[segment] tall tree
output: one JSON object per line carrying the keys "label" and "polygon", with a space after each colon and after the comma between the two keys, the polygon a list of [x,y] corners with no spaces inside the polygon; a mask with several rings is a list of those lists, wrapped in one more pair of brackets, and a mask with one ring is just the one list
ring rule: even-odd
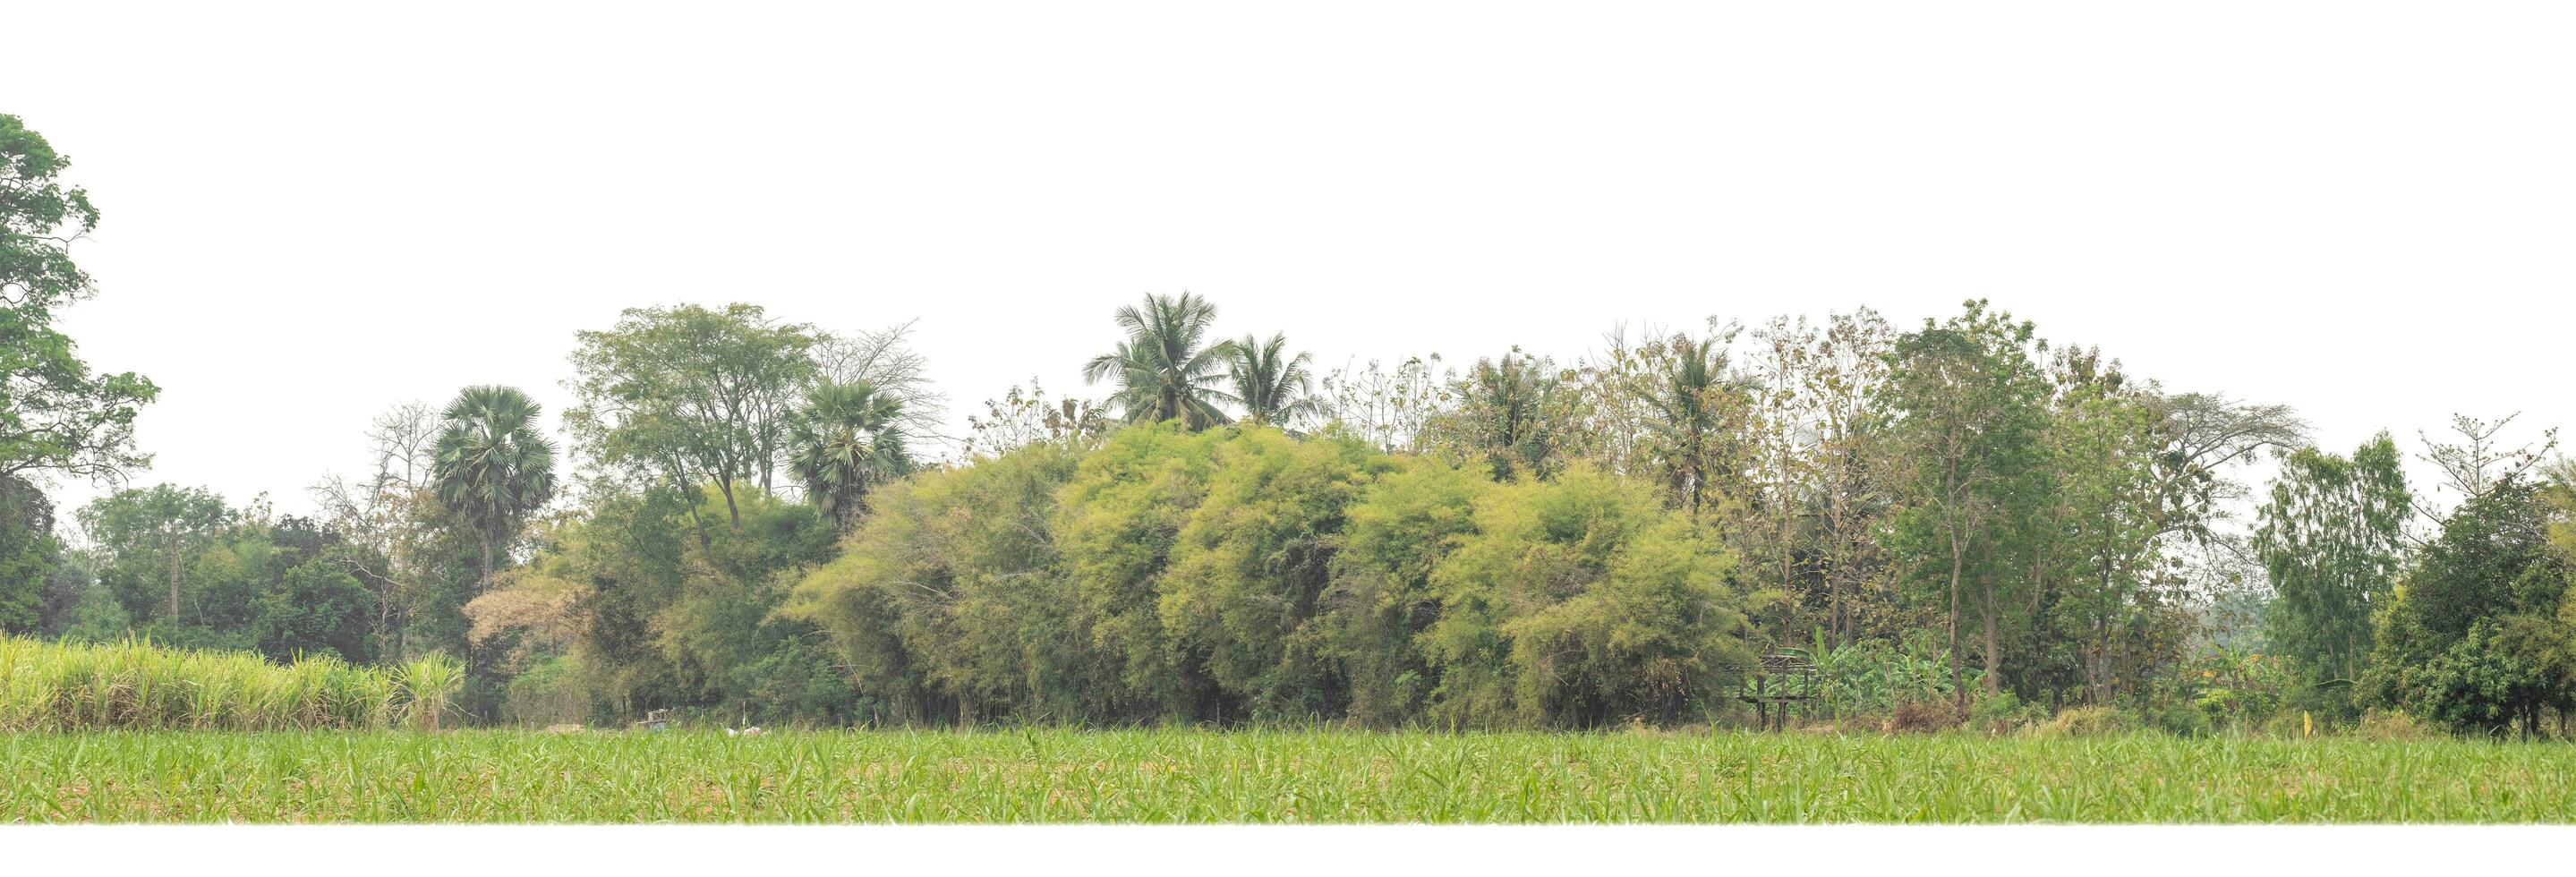
{"label": "tall tree", "polygon": [[1668,488],[1695,528],[1714,479],[1732,470],[1737,462],[1733,434],[1744,408],[1745,387],[1727,379],[1727,357],[1716,339],[1697,339],[1678,334],[1665,343],[1651,346],[1645,357],[1653,381],[1647,393],[1650,412],[1649,426]]}
{"label": "tall tree", "polygon": [[626,310],[614,330],[579,332],[580,346],[572,356],[577,378],[569,384],[579,403],[565,415],[566,428],[602,466],[660,479],[686,497],[693,497],[699,484],[712,484],[722,496],[734,532],[742,531],[737,487],[748,482],[767,492],[788,448],[788,427],[818,369],[813,353],[819,334],[808,324],[776,324],[757,306],[736,303],[718,311],[696,305]]}
{"label": "tall tree", "polygon": [[1215,307],[1205,299],[1185,291],[1174,298],[1149,294],[1142,306],[1121,306],[1115,321],[1129,336],[1112,351],[1086,363],[1083,376],[1091,383],[1114,378],[1117,387],[1110,400],[1128,420],[1140,423],[1180,419],[1189,429],[1200,430],[1230,421],[1217,404],[1242,402],[1219,388],[1225,380],[1224,367],[1234,353],[1232,341],[1201,346],[1217,313]]}
{"label": "tall tree", "polygon": [[436,472],[436,443],[442,427],[438,408],[414,400],[391,407],[374,418],[366,434],[374,471],[364,480],[328,476],[308,490],[331,525],[351,542],[382,559],[381,568],[349,561],[344,568],[374,592],[376,653],[397,658],[407,655],[407,631],[414,614],[430,597],[447,594],[470,600],[472,587],[438,587],[463,567],[478,567],[470,557],[460,563],[456,545],[480,539],[459,540],[443,526],[454,513],[441,507],[432,481]]}
{"label": "tall tree", "polygon": [[[91,502],[78,513],[84,531],[107,559],[99,573],[131,614],[138,618],[158,617],[176,624],[179,619],[182,574],[189,558],[206,549],[236,518],[220,496],[201,488],[181,488],[165,484],[147,488],[126,489]],[[154,613],[149,589],[153,580],[167,581],[167,603],[164,612]]]}
{"label": "tall tree", "polygon": [[900,424],[904,401],[863,381],[850,383],[822,382],[809,391],[806,405],[791,426],[791,466],[802,480],[810,500],[845,533],[863,504],[865,494],[880,483],[909,473],[912,464]]}
{"label": "tall tree", "polygon": [[2047,384],[2028,354],[2035,328],[1975,299],[1965,304],[1965,314],[1899,337],[1891,353],[1891,378],[1883,388],[1884,403],[1896,416],[1895,427],[1906,450],[1911,499],[1898,524],[1915,569],[1930,572],[1946,583],[1949,603],[1947,626],[1955,684],[1959,675],[1958,628],[1964,588],[1972,576],[1981,587],[1987,690],[1999,689],[2001,589],[2015,575],[1995,565],[1999,540],[1991,528],[2011,516],[2015,503],[2032,494],[2028,481],[2038,449]]}
{"label": "tall tree", "polygon": [[909,321],[877,330],[819,333],[813,352],[820,380],[844,384],[865,382],[881,394],[901,399],[903,404],[894,422],[911,444],[929,440],[953,440],[939,434],[946,424],[947,400],[931,383],[928,359],[912,347],[911,339],[916,321]]}
{"label": "tall tree", "polygon": [[75,343],[52,326],[57,310],[94,294],[92,278],[72,261],[68,245],[96,228],[101,215],[82,188],[65,186],[56,178],[71,163],[17,117],[0,113],[0,477],[49,471],[77,476],[114,478],[149,464],[149,456],[133,449],[133,422],[139,408],[159,394],[153,382],[132,373],[96,374],[77,355]]}
{"label": "tall tree", "polygon": [[2361,701],[2402,708],[2457,728],[2501,734],[2519,722],[2526,733],[2537,733],[2541,708],[2554,707],[2564,716],[2576,700],[2568,669],[2566,643],[2575,636],[2564,618],[2571,570],[2549,540],[2563,510],[2537,485],[2515,473],[2494,479],[2444,519],[2439,535],[2425,545],[2380,616],[2370,660],[2354,690]]}
{"label": "tall tree", "polygon": [[38,629],[43,620],[47,587],[61,558],[61,545],[54,532],[54,506],[41,490],[17,475],[0,475],[0,633],[31,633]]}
{"label": "tall tree", "polygon": [[2157,419],[2156,432],[2161,448],[2158,460],[2160,497],[2156,510],[2157,537],[2180,536],[2199,543],[2213,538],[2212,524],[2228,518],[2228,508],[2250,498],[2248,487],[2231,473],[2257,460],[2263,451],[2288,452],[2306,444],[2309,427],[2290,406],[2229,400],[2224,394],[2186,393],[2156,396],[2150,401]]}
{"label": "tall tree", "polygon": [[2384,431],[2346,457],[2307,447],[2288,456],[2261,509],[2253,546],[2278,596],[2265,615],[2266,639],[2318,679],[2357,679],[2373,646],[2372,615],[2389,600],[2405,559],[2405,524],[2412,505],[2395,441]]}
{"label": "tall tree", "polygon": [[2419,437],[2428,449],[2421,458],[2436,465],[2446,478],[2439,487],[2459,494],[2461,504],[2476,499],[2506,481],[2522,475],[2545,462],[2557,445],[2556,428],[2544,429],[2539,446],[2527,445],[2508,447],[2497,437],[2519,416],[2518,412],[2492,422],[2457,414],[2453,416],[2452,431],[2460,436],[2456,443],[2437,442],[2419,430]]}
{"label": "tall tree", "polygon": [[1553,473],[1560,439],[1556,411],[1558,380],[1553,365],[1546,359],[1525,354],[1515,348],[1498,359],[1480,359],[1471,370],[1452,385],[1460,405],[1445,418],[1454,452],[1464,457],[1484,457],[1495,480],[1508,480],[1523,472],[1539,478]]}
{"label": "tall tree", "polygon": [[1876,535],[1895,501],[1896,481],[1885,414],[1873,401],[1888,378],[1893,329],[1877,313],[1864,308],[1854,313],[1833,315],[1809,343],[1797,389],[1814,434],[1812,472],[1817,509],[1818,561],[1827,594],[1834,643],[1846,642],[1860,633],[1870,606],[1869,583],[1879,582],[1884,552]]}
{"label": "tall tree", "polygon": [[488,587],[496,566],[496,550],[522,528],[528,516],[554,496],[554,448],[537,430],[540,406],[518,389],[500,386],[477,386],[467,388],[442,411],[442,429],[436,442],[433,480],[439,501],[471,526],[482,544],[482,587]]}
{"label": "tall tree", "polygon": [[2152,635],[2162,596],[2151,585],[2163,581],[2161,543],[2154,538],[2159,446],[2153,392],[2130,381],[2116,361],[2105,361],[2097,349],[2062,348],[2052,362],[2053,390],[2041,436],[2034,492],[2022,504],[2016,557],[2025,565],[2026,655],[2026,689],[2037,691],[2079,673],[2087,698],[2102,703],[2134,678],[2163,642]]}
{"label": "tall tree", "polygon": [[1234,397],[1245,410],[1245,419],[1257,423],[1284,426],[1315,411],[1318,406],[1312,397],[1309,368],[1312,354],[1305,352],[1287,355],[1285,333],[1276,333],[1265,343],[1252,334],[1229,344],[1229,375]]}

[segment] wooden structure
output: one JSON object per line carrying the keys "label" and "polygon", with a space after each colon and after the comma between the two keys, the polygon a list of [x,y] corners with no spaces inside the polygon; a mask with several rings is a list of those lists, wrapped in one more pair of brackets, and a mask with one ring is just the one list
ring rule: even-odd
{"label": "wooden structure", "polygon": [[1802,708],[1817,696],[1815,690],[1817,668],[1804,657],[1793,654],[1768,654],[1760,657],[1748,691],[1738,698],[1754,705],[1757,711],[1757,727],[1769,730],[1785,730],[1788,714],[1793,706]]}

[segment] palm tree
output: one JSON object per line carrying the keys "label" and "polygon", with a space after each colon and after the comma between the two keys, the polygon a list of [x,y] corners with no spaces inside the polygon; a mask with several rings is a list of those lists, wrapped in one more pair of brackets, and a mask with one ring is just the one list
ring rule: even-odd
{"label": "palm tree", "polygon": [[541,407],[518,389],[501,386],[475,386],[466,389],[442,411],[442,428],[435,445],[432,487],[440,502],[467,521],[483,544],[482,585],[487,584],[494,572],[497,547],[518,530],[525,518],[549,500],[554,490],[554,448],[535,428]]}
{"label": "palm tree", "polygon": [[1213,304],[1186,291],[1175,298],[1148,294],[1141,310],[1133,305],[1120,308],[1115,319],[1130,336],[1111,353],[1094,358],[1083,368],[1086,381],[1094,383],[1115,375],[1119,389],[1109,398],[1130,421],[1151,422],[1179,419],[1192,431],[1230,422],[1216,403],[1240,401],[1217,388],[1224,378],[1219,369],[1231,353],[1233,342],[1223,342],[1201,349],[1199,345],[1216,313]]}
{"label": "palm tree", "polygon": [[1286,355],[1284,333],[1276,333],[1265,345],[1250,334],[1230,344],[1231,378],[1236,400],[1244,407],[1246,420],[1267,424],[1281,424],[1313,411],[1317,405],[1309,395],[1311,353],[1299,352],[1293,358]]}
{"label": "palm tree", "polygon": [[1522,472],[1545,478],[1551,469],[1558,439],[1552,426],[1550,409],[1556,397],[1557,380],[1549,361],[1514,350],[1496,360],[1481,360],[1454,386],[1460,397],[1459,417],[1469,442],[1486,453],[1495,479],[1507,480]]}
{"label": "palm tree", "polygon": [[864,495],[877,484],[910,472],[912,465],[898,421],[902,414],[902,400],[862,380],[845,383],[823,382],[810,389],[805,406],[789,426],[790,466],[803,480],[810,499],[844,531],[864,505]]}
{"label": "palm tree", "polygon": [[1670,485],[1696,527],[1709,479],[1720,468],[1723,397],[1734,388],[1725,380],[1726,358],[1716,343],[1676,335],[1669,348],[1669,359],[1661,363],[1662,379],[1648,399],[1654,413],[1650,424],[1668,443],[1666,467]]}

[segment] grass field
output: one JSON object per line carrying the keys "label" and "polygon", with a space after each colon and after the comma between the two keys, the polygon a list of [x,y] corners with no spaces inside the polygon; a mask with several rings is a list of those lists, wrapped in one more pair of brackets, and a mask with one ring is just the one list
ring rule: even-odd
{"label": "grass field", "polygon": [[2576,745],[2179,738],[2152,736],[2068,739],[1715,735],[1373,734],[1330,732],[1057,731],[780,733],[740,739],[714,734],[557,734],[474,732],[175,732],[0,735],[0,821],[479,822],[2225,822],[2566,822],[2576,815]]}

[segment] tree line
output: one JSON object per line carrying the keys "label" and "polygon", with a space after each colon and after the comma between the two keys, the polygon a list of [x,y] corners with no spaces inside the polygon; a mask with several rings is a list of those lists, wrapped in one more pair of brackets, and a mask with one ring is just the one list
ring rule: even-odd
{"label": "tree line", "polygon": [[1104,320],[1103,352],[1082,367],[1099,400],[1051,396],[1034,381],[981,404],[955,439],[906,325],[845,333],[780,319],[754,304],[637,308],[575,339],[559,449],[528,394],[510,387],[467,387],[443,406],[396,405],[366,435],[374,471],[317,484],[310,518],[173,484],[122,489],[71,514],[85,543],[71,548],[38,480],[141,471],[130,423],[157,391],[143,377],[94,374],[50,324],[53,311],[92,292],[64,245],[99,219],[44,140],[3,116],[9,403],[0,422],[0,630],[94,641],[124,638],[378,663],[446,653],[467,667],[459,709],[487,722],[609,721],[664,707],[776,724],[1334,721],[1370,726],[1567,727],[1730,720],[1757,655],[1789,650],[1831,666],[1865,709],[1938,706],[1948,722],[2027,720],[2067,706],[2114,708],[2178,732],[2306,718],[2347,725],[2375,711],[2486,732],[2559,733],[2576,698],[2576,617],[2565,588],[2576,556],[2576,478],[2547,434],[2515,446],[2502,423],[2460,418],[2453,437],[2416,442],[2455,501],[2439,509],[2405,479],[2406,451],[2385,434],[2346,455],[2318,448],[2291,407],[2167,389],[2094,348],[2058,343],[1984,300],[1907,327],[1869,311],[1603,338],[1599,349],[1562,359],[1509,349],[1454,365],[1435,354],[1320,370],[1281,333],[1225,335],[1205,297],[1151,295]]}

